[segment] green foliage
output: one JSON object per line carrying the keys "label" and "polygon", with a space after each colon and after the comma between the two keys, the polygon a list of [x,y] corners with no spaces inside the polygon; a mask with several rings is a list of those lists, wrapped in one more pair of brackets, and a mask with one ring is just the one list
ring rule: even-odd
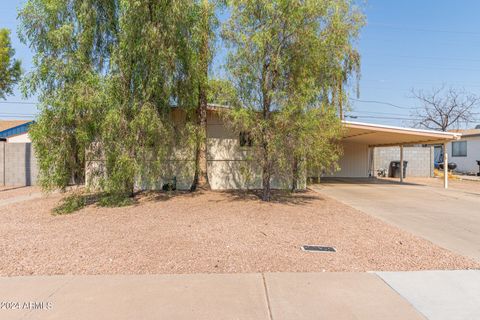
{"label": "green foliage", "polygon": [[13,86],[18,83],[21,75],[21,66],[20,61],[14,59],[15,50],[11,47],[10,31],[6,29],[0,29],[0,99],[5,99],[7,95],[12,94],[13,92]]}
{"label": "green foliage", "polygon": [[120,193],[105,193],[99,198],[98,205],[104,207],[116,207],[129,206],[134,204],[135,202],[133,198],[128,195],[130,194]]}
{"label": "green foliage", "polygon": [[60,215],[69,214],[79,210],[85,207],[87,203],[87,199],[85,195],[75,193],[73,194],[68,196],[63,199],[62,198],[62,203],[60,205],[53,209],[53,214],[56,215]]}
{"label": "green foliage", "polygon": [[[277,174],[295,184],[301,170],[334,167],[340,153],[337,142],[342,129],[338,114],[344,106],[345,96],[344,84],[359,71],[359,55],[352,46],[364,19],[349,0],[277,0],[273,1],[243,0],[229,2],[230,18],[223,30],[223,37],[230,46],[228,66],[230,81],[208,79],[218,21],[214,13],[225,1],[53,0],[28,0],[20,13],[22,40],[35,51],[33,70],[24,81],[23,90],[26,95],[38,93],[41,114],[30,132],[39,161],[41,184],[46,189],[63,188],[72,183],[84,183],[85,169],[93,163],[100,163],[97,177],[101,191],[107,194],[105,204],[120,203],[138,187],[155,184],[161,176],[174,171],[171,165],[173,158],[191,159],[194,154],[196,158],[196,176],[206,177],[206,157],[206,102],[235,106],[227,116],[234,129],[248,132],[256,143],[248,157],[250,162],[260,164],[263,170],[264,198],[268,201],[271,176]],[[181,123],[172,121],[180,109],[183,117]],[[243,172],[251,177],[253,173],[247,168]]]}
{"label": "green foliage", "polygon": [[39,160],[40,174],[40,184],[47,190],[59,188],[63,189],[70,183],[80,183],[84,182],[85,156],[85,151],[98,134],[100,127],[98,119],[102,118],[104,113],[103,106],[105,102],[105,94],[103,90],[103,80],[93,73],[83,75],[79,81],[68,84],[44,96],[39,107],[41,112],[35,123],[31,126],[30,133]]}
{"label": "green foliage", "polygon": [[[45,189],[65,188],[70,183],[84,183],[85,167],[91,163],[102,163],[102,170],[98,170],[98,186],[105,192],[115,194],[131,194],[135,186],[156,183],[165,167],[164,159],[170,157],[179,141],[191,148],[189,135],[197,134],[190,123],[176,129],[172,121],[172,106],[180,107],[187,112],[187,122],[194,123],[194,107],[197,103],[199,83],[206,80],[200,72],[199,59],[202,32],[201,28],[205,15],[200,2],[170,1],[102,0],[28,0],[20,13],[22,40],[35,50],[33,70],[24,81],[23,88],[26,95],[39,93],[40,115],[32,130],[32,138],[39,160],[41,183]],[[213,20],[210,9],[207,21]]]}
{"label": "green foliage", "polygon": [[234,107],[232,106],[238,106],[240,103],[236,89],[233,84],[229,81],[224,79],[210,79],[208,83],[208,91],[207,100],[211,104]]}
{"label": "green foliage", "polygon": [[69,183],[80,183],[84,182],[85,150],[97,136],[108,100],[106,96],[106,79],[103,74],[111,51],[115,29],[114,21],[110,19],[115,13],[115,4],[111,1],[97,1],[91,0],[83,1],[29,0],[20,12],[20,29],[23,42],[28,44],[35,52],[33,63],[34,67],[24,80],[23,87],[25,96],[38,92],[40,114],[31,131],[32,140],[39,160],[41,186],[47,189],[65,188]]}
{"label": "green foliage", "polygon": [[75,192],[62,199],[61,204],[53,209],[52,212],[53,215],[61,215],[70,214],[74,212],[78,211],[86,207],[87,205],[96,203],[98,205],[102,207],[118,207],[134,205],[135,201],[133,197],[126,193],[111,193],[89,194],[79,192]]}
{"label": "green foliage", "polygon": [[227,66],[241,104],[226,116],[235,129],[249,131],[257,145],[252,150],[254,160],[262,166],[264,200],[270,200],[270,184],[273,175],[277,175],[296,185],[301,170],[334,166],[340,152],[337,142],[341,133],[341,122],[337,112],[342,110],[345,96],[343,85],[352,74],[358,74],[359,56],[352,44],[363,22],[363,17],[349,0],[333,1],[315,0],[311,1],[289,0],[266,1],[250,0],[230,1],[231,16],[223,31],[223,36],[230,48]]}

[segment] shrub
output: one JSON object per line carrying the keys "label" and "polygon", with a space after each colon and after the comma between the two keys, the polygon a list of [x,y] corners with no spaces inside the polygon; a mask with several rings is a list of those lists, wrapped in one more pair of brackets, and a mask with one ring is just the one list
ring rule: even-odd
{"label": "shrub", "polygon": [[87,203],[85,195],[73,194],[69,196],[68,196],[63,199],[61,204],[53,209],[53,213],[54,215],[58,215],[69,214],[79,210],[85,207]]}
{"label": "shrub", "polygon": [[100,198],[98,202],[98,205],[104,207],[117,207],[128,206],[134,204],[134,199],[127,194],[123,193],[104,193]]}

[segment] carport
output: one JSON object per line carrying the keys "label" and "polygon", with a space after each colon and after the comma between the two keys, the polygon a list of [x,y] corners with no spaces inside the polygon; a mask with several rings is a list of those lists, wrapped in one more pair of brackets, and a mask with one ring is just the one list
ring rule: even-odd
{"label": "carport", "polygon": [[[462,134],[456,133],[435,131],[382,125],[347,121],[344,121],[346,131],[342,140],[343,145],[349,148],[344,148],[345,152],[343,162],[344,167],[347,168],[347,172],[340,176],[346,177],[350,174],[355,177],[363,176],[354,171],[357,170],[355,162],[361,161],[363,156],[360,154],[366,150],[370,150],[375,147],[400,146],[400,182],[404,181],[403,170],[404,157],[403,150],[405,145],[443,145],[444,149],[444,187],[448,189],[448,160],[447,143],[453,140],[458,140]],[[366,164],[370,162],[367,158]],[[370,172],[367,176],[372,175]]]}

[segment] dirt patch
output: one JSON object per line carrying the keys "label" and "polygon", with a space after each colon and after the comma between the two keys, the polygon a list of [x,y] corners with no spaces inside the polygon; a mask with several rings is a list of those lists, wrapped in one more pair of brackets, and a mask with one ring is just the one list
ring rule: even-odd
{"label": "dirt patch", "polygon": [[[50,212],[62,197],[57,193],[49,197],[6,206],[0,209],[0,275],[106,274],[204,273],[341,271],[453,269],[480,268],[479,264],[435,245],[331,199],[310,191],[292,197],[281,196],[271,203],[263,203],[252,194],[212,192],[178,194],[174,196],[159,194],[140,197],[136,205],[122,208],[102,208],[91,206],[71,215],[52,216]],[[337,253],[311,253],[300,250],[300,245],[316,244],[336,247]]]}

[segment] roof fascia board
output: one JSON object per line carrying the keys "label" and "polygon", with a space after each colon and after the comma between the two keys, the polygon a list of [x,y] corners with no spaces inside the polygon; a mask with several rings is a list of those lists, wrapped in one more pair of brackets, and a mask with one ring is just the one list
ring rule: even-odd
{"label": "roof fascia board", "polygon": [[407,128],[391,126],[373,124],[347,121],[343,121],[347,128],[354,128],[359,129],[370,130],[380,132],[386,132],[417,135],[424,136],[429,135],[427,136],[437,137],[441,139],[457,139],[462,135],[458,133],[446,132],[441,132],[430,130]]}

